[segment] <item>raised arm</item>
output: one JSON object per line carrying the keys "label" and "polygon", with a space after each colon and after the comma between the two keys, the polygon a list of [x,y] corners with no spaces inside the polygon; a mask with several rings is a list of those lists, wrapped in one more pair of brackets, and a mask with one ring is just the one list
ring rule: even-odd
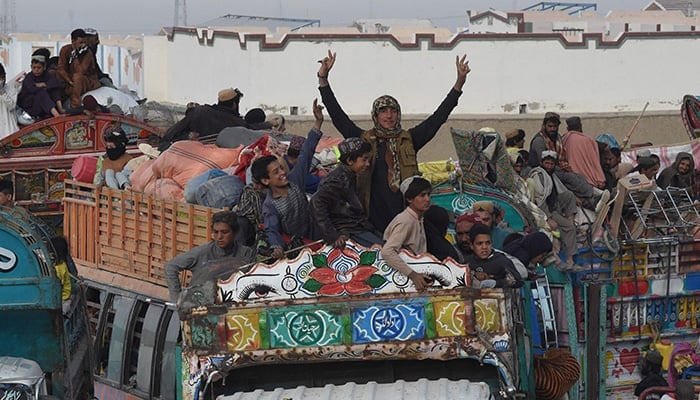
{"label": "raised arm", "polygon": [[439,129],[447,120],[452,110],[456,107],[468,74],[471,70],[469,66],[469,62],[464,54],[462,57],[456,56],[456,62],[457,78],[453,87],[439,106],[429,117],[418,125],[410,129],[415,150],[418,151],[434,137]]}
{"label": "raised arm", "polygon": [[323,107],[314,98],[313,105],[313,110],[315,121],[313,128],[310,130],[299,154],[299,158],[287,177],[289,181],[295,183],[302,191],[305,189],[306,181],[311,165],[316,148],[322,136],[321,127],[324,119],[322,111]]}
{"label": "raised arm", "polygon": [[322,100],[333,123],[336,128],[345,138],[352,137],[359,137],[363,130],[352,121],[340,106],[329,84],[329,74],[336,60],[336,54],[329,50],[328,55],[319,61],[320,65],[317,75],[319,83],[319,90]]}

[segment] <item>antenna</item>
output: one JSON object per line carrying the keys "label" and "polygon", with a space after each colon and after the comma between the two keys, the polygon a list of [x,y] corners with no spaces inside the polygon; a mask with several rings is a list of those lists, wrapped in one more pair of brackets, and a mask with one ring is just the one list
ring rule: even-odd
{"label": "antenna", "polygon": [[15,6],[15,0],[2,0],[1,6],[0,25],[0,32],[4,34],[12,33],[17,31],[16,21]]}
{"label": "antenna", "polygon": [[175,0],[174,5],[174,19],[173,26],[187,26],[187,9],[186,0]]}

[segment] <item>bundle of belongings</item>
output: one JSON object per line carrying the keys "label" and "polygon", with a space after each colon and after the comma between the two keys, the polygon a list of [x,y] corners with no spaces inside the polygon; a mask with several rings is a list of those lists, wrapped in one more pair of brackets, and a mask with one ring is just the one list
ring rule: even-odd
{"label": "bundle of belongings", "polygon": [[[290,141],[284,141],[265,131],[252,131],[240,136],[235,144],[229,140],[221,146],[214,144],[207,144],[194,140],[183,140],[175,142],[166,150],[161,153],[149,145],[139,144],[139,150],[144,154],[131,164],[127,183],[120,180],[119,184],[112,187],[146,193],[160,199],[191,203],[216,208],[233,208],[238,202],[244,187],[252,181],[250,167],[255,159],[271,154],[279,159],[281,165],[288,167],[287,154],[288,150],[295,147],[299,137],[292,137]],[[323,138],[317,147],[316,168],[309,173],[322,176],[326,167],[337,163],[334,149],[341,139]],[[253,140],[242,144],[242,140]]]}

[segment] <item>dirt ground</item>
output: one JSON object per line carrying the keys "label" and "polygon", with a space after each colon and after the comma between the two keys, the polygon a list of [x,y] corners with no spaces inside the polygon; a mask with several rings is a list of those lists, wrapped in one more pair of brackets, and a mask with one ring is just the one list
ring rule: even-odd
{"label": "dirt ground", "polygon": [[[436,161],[456,157],[449,130],[453,128],[472,130],[476,130],[482,127],[491,127],[502,134],[512,128],[522,128],[527,132],[526,149],[533,134],[540,129],[543,114],[525,114],[509,116],[477,115],[454,115],[446,122],[432,141],[418,153],[419,161]],[[656,145],[680,143],[688,141],[689,137],[684,127],[679,112],[649,112],[642,117],[630,140],[631,144],[650,142]],[[580,114],[584,132],[594,137],[601,133],[610,133],[617,137],[620,143],[630,130],[639,114],[634,113],[601,113],[599,114]],[[312,118],[290,116],[287,121],[287,130],[298,135],[305,135],[312,126]],[[419,123],[425,116],[409,116],[402,117],[402,127],[409,128]],[[338,136],[338,133],[327,115],[322,129],[326,135]],[[367,129],[373,125],[369,116],[351,117],[360,126]],[[560,132],[565,131],[566,125],[563,120],[571,115],[562,114],[562,125]]]}

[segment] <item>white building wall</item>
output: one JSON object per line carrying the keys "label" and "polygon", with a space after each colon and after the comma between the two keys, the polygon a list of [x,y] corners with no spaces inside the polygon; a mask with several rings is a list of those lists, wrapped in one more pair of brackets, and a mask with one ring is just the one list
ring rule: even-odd
{"label": "white building wall", "polygon": [[558,38],[464,35],[452,46],[438,47],[422,40],[420,49],[398,48],[394,42],[382,39],[360,39],[355,36],[298,37],[277,48],[261,48],[260,39],[241,40],[216,34],[214,41],[200,43],[194,34],[176,32],[172,41],[163,36],[145,39],[145,96],[151,99],[185,104],[190,101],[213,104],[218,90],[232,86],[244,91],[242,110],[261,106],[271,112],[289,113],[291,107],[299,107],[299,114],[308,114],[313,97],[318,97],[316,72],[319,60],[330,50],[337,52],[337,62],[331,73],[330,82],[341,104],[348,114],[368,115],[373,98],[383,94],[393,94],[401,103],[403,112],[409,114],[426,114],[432,112],[455,82],[455,55],[468,54],[472,70],[456,113],[516,114],[520,104],[526,104],[528,112],[539,113],[552,110],[569,113],[624,111],[640,111],[646,101],[650,103],[648,110],[677,110],[684,94],[698,92],[686,76],[672,71],[684,65],[699,65],[700,53],[696,52],[700,35],[627,37],[619,46],[600,47],[596,40],[588,40],[584,46],[567,46]]}

